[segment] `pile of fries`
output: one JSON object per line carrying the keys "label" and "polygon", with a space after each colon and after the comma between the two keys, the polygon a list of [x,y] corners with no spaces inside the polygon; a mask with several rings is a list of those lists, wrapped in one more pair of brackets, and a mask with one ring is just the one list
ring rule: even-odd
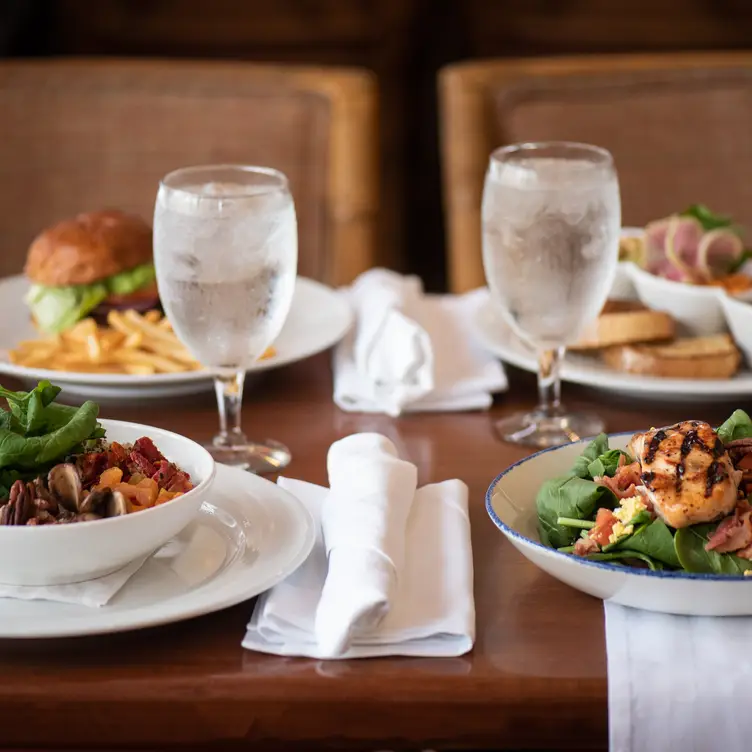
{"label": "pile of fries", "polygon": [[[9,352],[10,361],[21,366],[71,372],[128,374],[140,376],[201,370],[203,366],[195,359],[177,338],[167,318],[155,310],[141,314],[133,310],[111,311],[108,315],[108,326],[100,327],[91,317],[81,320],[71,328],[54,336],[20,342],[17,347]],[[262,359],[272,357],[274,349],[270,348],[262,355]]]}

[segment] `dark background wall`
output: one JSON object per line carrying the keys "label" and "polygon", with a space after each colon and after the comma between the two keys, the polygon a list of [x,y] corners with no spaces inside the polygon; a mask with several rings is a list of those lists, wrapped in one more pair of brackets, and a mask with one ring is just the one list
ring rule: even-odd
{"label": "dark background wall", "polygon": [[381,134],[383,241],[396,265],[422,275],[430,289],[441,289],[445,278],[436,113],[436,72],[442,65],[467,58],[712,49],[744,49],[752,46],[752,0],[4,0],[0,5],[0,53],[6,56],[95,55],[210,58],[367,66],[379,77],[382,101]]}

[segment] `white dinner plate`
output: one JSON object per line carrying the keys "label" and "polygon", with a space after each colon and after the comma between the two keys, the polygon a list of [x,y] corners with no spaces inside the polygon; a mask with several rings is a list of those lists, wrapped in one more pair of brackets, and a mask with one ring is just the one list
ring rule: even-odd
{"label": "white dinner plate", "polygon": [[[541,544],[538,534],[535,498],[543,481],[568,473],[589,439],[570,444],[541,451],[509,467],[494,480],[486,495],[486,508],[491,518],[515,548],[539,568],[573,588],[602,599],[644,610],[681,614],[715,616],[752,615],[752,577],[729,576],[671,571],[655,571],[616,566],[601,562],[590,561],[557,551]],[[611,435],[609,443],[611,448],[626,449],[631,433]]]}
{"label": "white dinner plate", "polygon": [[[22,367],[9,362],[7,353],[19,340],[38,338],[30,320],[28,310],[23,300],[30,282],[23,275],[0,279],[0,373],[16,377],[26,384],[35,384],[41,379],[48,379],[64,388],[63,395],[75,395],[94,400],[125,400],[182,396],[213,389],[211,378],[204,372],[193,372],[139,376],[120,374],[101,374],[77,373]],[[326,285],[298,276],[290,312],[283,328],[274,345],[276,352],[274,356],[254,363],[247,371],[257,372],[281,366],[304,359],[327,349],[341,340],[350,328],[353,318],[350,307],[344,298]]]}
{"label": "white dinner plate", "polygon": [[[217,611],[250,599],[283,580],[299,567],[310,553],[315,539],[314,523],[310,514],[296,498],[270,481],[234,468],[218,465],[210,502],[204,503],[195,521],[148,560],[107,605],[97,608],[46,601],[25,601],[0,598],[0,638],[47,638],[87,635],[124,631],[170,623]],[[244,635],[238,634],[238,646]]]}
{"label": "white dinner plate", "polygon": [[[686,402],[701,398],[705,402],[721,402],[732,401],[737,398],[752,396],[752,373],[746,368],[730,379],[681,379],[644,376],[619,372],[602,363],[597,357],[568,353],[562,368],[561,376],[564,381],[588,386],[601,390],[644,399],[678,402]],[[534,351],[516,335],[495,308],[489,294],[477,311],[473,328],[480,345],[507,363],[531,372],[537,372],[538,366]]]}

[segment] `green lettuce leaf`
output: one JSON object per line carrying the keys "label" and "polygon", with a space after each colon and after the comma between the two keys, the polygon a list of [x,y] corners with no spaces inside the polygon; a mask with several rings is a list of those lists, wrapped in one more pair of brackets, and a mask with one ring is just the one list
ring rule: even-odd
{"label": "green lettuce leaf", "polygon": [[73,326],[77,321],[83,318],[109,295],[106,285],[102,283],[96,283],[91,285],[81,286],[55,287],[47,287],[40,285],[32,285],[26,297],[26,302],[29,307],[38,327],[43,331],[51,334],[55,334]]}
{"label": "green lettuce leaf", "polygon": [[138,266],[131,269],[112,276],[104,280],[110,293],[118,295],[128,295],[154,282],[155,278],[155,269],[153,264],[149,263]]}
{"label": "green lettuce leaf", "polygon": [[111,294],[128,295],[152,283],[155,279],[155,269],[152,263],[138,266],[132,269],[112,276],[104,280],[90,285],[51,287],[33,284],[26,296],[26,301],[39,328],[46,333],[55,334],[69,328],[92,311]]}

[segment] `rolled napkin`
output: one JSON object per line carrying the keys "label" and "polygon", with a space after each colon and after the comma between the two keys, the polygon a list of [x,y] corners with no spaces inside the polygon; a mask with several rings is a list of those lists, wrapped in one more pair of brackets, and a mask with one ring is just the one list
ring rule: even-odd
{"label": "rolled napkin", "polygon": [[396,448],[386,437],[373,433],[358,433],[335,442],[329,450],[327,462],[330,489],[321,513],[322,532],[328,558],[328,573],[316,612],[315,631],[320,650],[324,655],[335,656],[344,653],[350,646],[353,635],[374,631],[388,613],[396,595],[404,563],[407,521],[417,487],[417,470],[414,464],[398,459]]}
{"label": "rolled napkin", "polygon": [[[335,655],[319,644],[316,627],[324,589],[329,586],[329,599],[336,613],[342,612],[337,605],[353,594],[347,583],[339,598],[329,582],[331,567],[327,566],[326,548],[320,525],[312,552],[304,564],[291,576],[258,598],[243,644],[244,648],[277,655],[319,658],[354,658],[392,655],[446,657],[458,656],[471,651],[475,636],[475,614],[473,594],[473,568],[468,509],[468,489],[460,480],[450,480],[417,489],[406,524],[403,571],[386,613],[377,625],[353,632],[351,645],[345,652]],[[319,523],[329,495],[328,489],[301,481],[279,478],[278,484],[295,495],[308,508]]]}
{"label": "rolled napkin", "polygon": [[114,573],[92,580],[69,584],[46,586],[21,586],[0,584],[0,598],[9,598],[21,600],[44,600],[81,605],[89,607],[101,607],[109,603],[128,581],[142,566],[149,557],[145,556],[135,560]]}
{"label": "rolled napkin", "polygon": [[380,412],[395,416],[410,411],[486,409],[491,405],[493,393],[506,389],[507,383],[501,364],[474,343],[471,319],[484,298],[481,291],[455,296],[425,295],[419,279],[382,269],[372,269],[360,276],[346,293],[356,313],[356,325],[335,351],[334,401],[341,409],[356,412]]}
{"label": "rolled napkin", "polygon": [[675,750],[683,752],[747,752],[752,738],[752,717],[747,708],[747,693],[752,675],[752,658],[749,654],[752,617],[702,617],[671,615],[638,610],[605,602],[608,675],[610,751],[615,752],[640,752],[644,750]]}

